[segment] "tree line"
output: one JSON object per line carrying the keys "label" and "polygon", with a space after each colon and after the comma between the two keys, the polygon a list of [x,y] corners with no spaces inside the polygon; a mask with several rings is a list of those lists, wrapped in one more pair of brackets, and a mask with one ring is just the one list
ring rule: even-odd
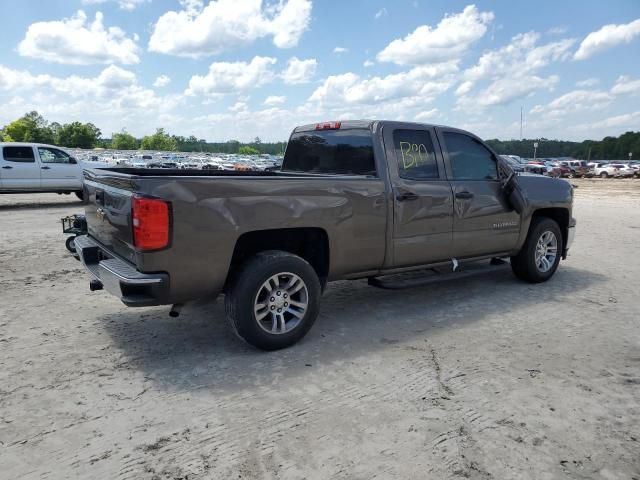
{"label": "tree line", "polygon": [[31,111],[0,129],[0,141],[9,142],[29,142],[51,144],[64,147],[90,149],[98,147],[119,150],[148,150],[194,152],[257,154],[265,154],[282,155],[286,146],[286,142],[279,142],[263,143],[258,136],[253,142],[243,143],[236,140],[230,140],[226,142],[208,142],[204,139],[199,139],[192,135],[188,137],[176,135],[171,135],[162,128],[157,128],[154,133],[139,139],[124,130],[113,134],[111,138],[102,138],[102,133],[100,129],[91,123],[74,122],[67,124],[61,124],[57,122],[49,122],[36,111]]}
{"label": "tree line", "polygon": [[629,131],[617,137],[608,136],[599,141],[587,140],[580,142],[576,142],[545,139],[502,140],[494,139],[486,141],[498,154],[510,154],[528,158],[534,157],[534,142],[539,143],[535,153],[537,158],[554,157],[571,157],[576,159],[593,160],[625,160],[629,159],[628,153],[632,152],[632,159],[640,159],[640,132]]}
{"label": "tree line", "polygon": [[[223,142],[207,142],[192,135],[187,137],[176,135],[171,135],[162,128],[158,128],[154,133],[139,139],[124,130],[113,134],[111,138],[102,138],[102,131],[91,123],[72,122],[67,124],[49,122],[36,111],[31,111],[0,129],[0,140],[5,141],[48,143],[65,147],[89,149],[99,147],[120,150],[151,150],[170,151],[283,155],[287,142],[262,142],[258,136],[252,142],[244,143],[234,140]],[[624,160],[629,158],[628,153],[632,151],[634,160],[640,158],[640,132],[629,131],[617,137],[608,136],[599,141],[589,140],[574,142],[542,138],[538,139],[508,140],[491,139],[486,142],[500,154],[512,154],[527,158],[534,157],[534,142],[538,143],[536,154],[537,158],[552,157],[572,157],[578,159]]]}

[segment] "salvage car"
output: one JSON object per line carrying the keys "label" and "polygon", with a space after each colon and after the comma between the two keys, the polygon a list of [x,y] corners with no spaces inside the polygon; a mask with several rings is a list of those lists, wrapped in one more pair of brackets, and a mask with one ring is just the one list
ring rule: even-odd
{"label": "salvage car", "polygon": [[51,145],[32,143],[12,143],[0,143],[0,193],[62,193],[66,194],[75,193],[79,199],[83,199],[83,168],[94,168],[109,167],[107,163],[92,162],[88,163],[81,162],[59,147]]}
{"label": "salvage car", "polygon": [[131,307],[172,304],[174,316],[184,302],[203,297],[213,298],[224,292],[227,318],[239,336],[260,349],[273,350],[293,345],[309,331],[319,312],[321,294],[329,281],[364,279],[379,287],[381,279],[403,272],[435,269],[462,270],[472,262],[509,259],[514,275],[524,281],[536,283],[550,279],[572,244],[576,224],[572,215],[573,187],[564,180],[529,174],[516,174],[490,147],[472,133],[453,128],[395,121],[347,121],[312,124],[293,129],[280,171],[157,170],[121,168],[85,171],[87,235],[75,238],[77,253],[91,276],[91,290],[105,289]]}

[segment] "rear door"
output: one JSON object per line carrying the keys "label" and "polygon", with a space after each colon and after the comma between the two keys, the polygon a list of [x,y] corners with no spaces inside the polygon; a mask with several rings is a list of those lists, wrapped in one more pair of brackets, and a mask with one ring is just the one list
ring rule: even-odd
{"label": "rear door", "polygon": [[78,190],[82,189],[81,170],[75,159],[65,152],[56,148],[38,146],[37,150],[40,162],[41,176],[41,183],[42,189],[61,189],[68,188],[72,190]]}
{"label": "rear door", "polygon": [[453,218],[453,240],[452,255],[457,258],[471,257],[509,251],[516,247],[520,229],[520,216],[511,208],[504,195],[499,181],[496,156],[477,138],[465,132],[451,129],[439,128],[438,132],[444,156],[448,176],[453,192],[454,213]]}
{"label": "rear door", "polygon": [[40,170],[35,158],[33,146],[3,146],[0,158],[0,172],[2,188],[8,190],[36,190],[40,189]]}
{"label": "rear door", "polygon": [[426,264],[449,259],[451,255],[453,204],[451,187],[446,179],[443,160],[438,150],[433,128],[425,127],[399,125],[395,127],[391,125],[385,127],[383,134],[387,160],[393,191],[393,267],[399,267]]}

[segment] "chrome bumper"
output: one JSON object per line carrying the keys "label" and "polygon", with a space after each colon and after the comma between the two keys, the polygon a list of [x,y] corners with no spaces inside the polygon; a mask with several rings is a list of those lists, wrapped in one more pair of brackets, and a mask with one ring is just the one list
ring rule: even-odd
{"label": "chrome bumper", "polygon": [[168,297],[169,277],[167,273],[160,273],[148,274],[137,271],[134,265],[114,255],[94,240],[86,235],[82,235],[75,238],[76,252],[86,269],[108,292],[117,297],[128,306],[148,306],[166,304],[163,300]]}

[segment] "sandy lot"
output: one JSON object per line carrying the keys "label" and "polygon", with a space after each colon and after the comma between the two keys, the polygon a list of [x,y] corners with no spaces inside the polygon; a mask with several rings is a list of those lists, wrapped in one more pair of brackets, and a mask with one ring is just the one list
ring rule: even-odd
{"label": "sandy lot", "polygon": [[557,479],[640,479],[640,180],[576,180],[578,232],[572,252],[551,282],[534,286],[518,282],[509,272],[401,291],[377,290],[360,281],[332,283],[324,297],[321,316],[308,336],[294,348],[274,353],[261,353],[240,342],[225,324],[221,299],[188,304],[178,319],[168,317],[168,308],[128,309],[105,292],[89,292],[87,275],[64,248],[58,217],[83,209],[74,197],[51,195],[2,195],[0,204],[0,479],[70,478],[141,479],[263,478],[354,479],[390,478]]}

